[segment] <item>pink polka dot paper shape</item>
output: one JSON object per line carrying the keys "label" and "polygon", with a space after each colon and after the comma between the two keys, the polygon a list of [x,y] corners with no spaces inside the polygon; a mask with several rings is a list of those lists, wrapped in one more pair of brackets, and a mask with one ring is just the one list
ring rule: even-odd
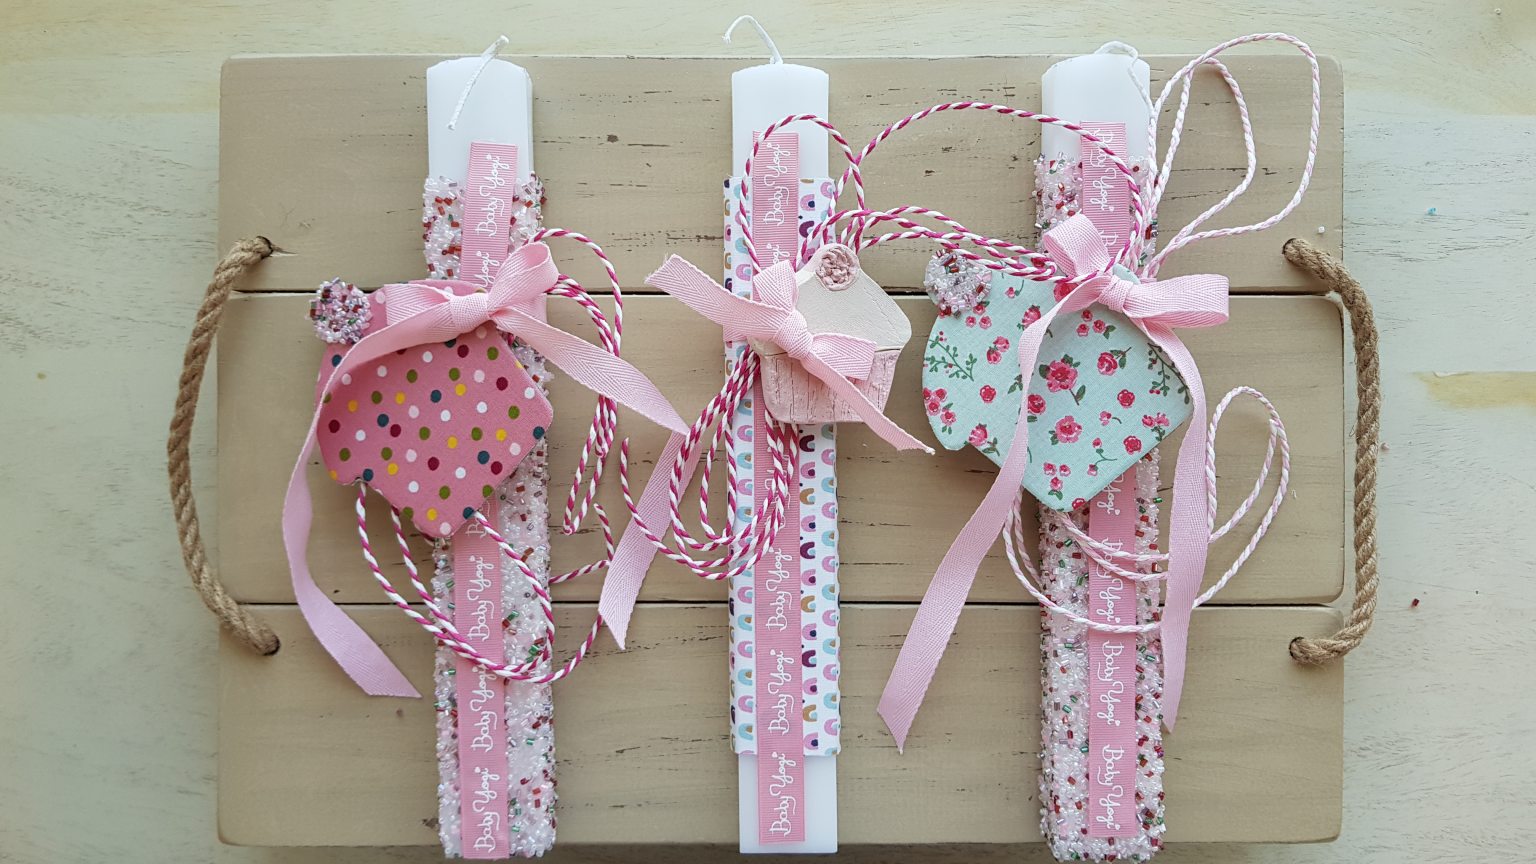
{"label": "pink polka dot paper shape", "polygon": [[[447,538],[463,525],[546,434],[554,415],[549,401],[509,349],[505,335],[489,323],[450,341],[423,345],[390,354],[344,375],[324,398],[317,431],[317,443],[331,478],[341,483],[366,482],[430,538]],[[348,348],[331,345],[321,361],[320,387]],[[388,287],[373,293],[373,329],[382,325]]]}

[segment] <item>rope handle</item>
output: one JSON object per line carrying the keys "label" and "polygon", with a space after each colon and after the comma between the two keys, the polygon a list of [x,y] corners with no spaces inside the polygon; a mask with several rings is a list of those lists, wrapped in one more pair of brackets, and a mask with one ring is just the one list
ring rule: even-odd
{"label": "rope handle", "polygon": [[1376,493],[1378,460],[1380,449],[1380,411],[1382,398],[1379,363],[1379,339],[1370,302],[1364,290],[1339,261],[1301,239],[1291,239],[1284,244],[1283,257],[1321,282],[1332,293],[1337,294],[1350,319],[1356,363],[1357,391],[1357,413],[1355,435],[1354,509],[1355,593],[1346,624],[1330,637],[1315,639],[1296,636],[1289,645],[1290,654],[1299,664],[1320,665],[1340,658],[1361,644],[1373,621],[1379,583],[1376,528]]}
{"label": "rope handle", "polygon": [[207,608],[215,614],[225,629],[250,649],[262,655],[276,654],[281,640],[266,622],[231,597],[208,561],[191,486],[189,444],[199,396],[209,354],[234,285],[248,272],[276,249],[267,238],[258,236],[237,241],[217,264],[196,318],[185,352],[174,411],[170,424],[167,446],[170,493],[183,560],[191,581]]}

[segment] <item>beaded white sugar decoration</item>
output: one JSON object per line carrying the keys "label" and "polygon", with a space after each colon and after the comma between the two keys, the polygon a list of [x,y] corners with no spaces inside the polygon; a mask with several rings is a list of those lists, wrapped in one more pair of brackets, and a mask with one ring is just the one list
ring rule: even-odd
{"label": "beaded white sugar decoration", "polygon": [[361,339],[371,323],[371,312],[366,294],[353,285],[337,277],[321,284],[310,302],[309,317],[315,327],[318,336],[327,343],[352,343]]}
{"label": "beaded white sugar decoration", "polygon": [[948,316],[963,313],[973,308],[988,297],[993,272],[980,263],[947,251],[941,251],[934,254],[925,267],[923,284],[928,295],[937,307],[940,315]]}

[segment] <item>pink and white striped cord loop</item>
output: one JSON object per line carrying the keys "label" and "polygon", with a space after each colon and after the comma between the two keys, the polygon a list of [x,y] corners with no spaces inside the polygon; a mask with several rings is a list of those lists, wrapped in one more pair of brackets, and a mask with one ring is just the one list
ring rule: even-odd
{"label": "pink and white striped cord loop", "polygon": [[[1210,481],[1207,514],[1211,543],[1223,537],[1249,514],[1263,492],[1278,457],[1278,477],[1271,500],[1246,544],[1216,582],[1195,600],[1194,607],[1204,605],[1223,589],[1255,552],[1283,505],[1290,481],[1290,452],[1288,436],[1278,411],[1265,395],[1252,387],[1242,386],[1229,391],[1215,407],[1209,425],[1206,452],[1206,471]],[[1216,437],[1222,419],[1232,402],[1242,395],[1256,400],[1267,413],[1268,435],[1265,455],[1251,490],[1220,528],[1214,527],[1218,506],[1215,490]],[[1038,586],[1040,575],[1027,553],[1019,554],[1019,547],[1028,548],[1022,530],[1021,509],[1027,503],[1021,490],[1004,534],[1005,554],[1017,579],[1047,612],[1099,632],[1125,634],[1149,633],[1160,628],[1160,621],[1139,625],[1109,625],[1071,612],[1051,600]],[[1166,578],[1167,554],[1126,552],[1092,537],[1073,521],[1070,514],[1052,511],[1046,516],[1082,549],[1086,557],[1113,574],[1135,582],[1157,581]],[[1146,564],[1154,566],[1152,573],[1142,573],[1133,568]]]}

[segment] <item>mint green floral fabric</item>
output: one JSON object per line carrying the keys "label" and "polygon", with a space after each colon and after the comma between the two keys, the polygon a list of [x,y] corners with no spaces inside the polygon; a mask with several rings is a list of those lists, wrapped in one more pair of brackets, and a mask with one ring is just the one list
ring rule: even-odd
{"label": "mint green floral fabric", "polygon": [[1026,380],[1018,366],[1017,337],[1057,300],[1051,285],[993,273],[985,296],[966,307],[938,316],[925,346],[923,395],[927,416],[940,442],[951,451],[972,445],[1000,465],[1006,456],[1018,421],[1021,401],[1027,399],[1030,463],[1022,485],[1039,500],[1057,511],[1080,507],[1190,418],[1191,409],[1187,388],[1169,360],[1127,317],[1096,305],[1073,315],[1057,317],[1045,336],[1037,363]]}

